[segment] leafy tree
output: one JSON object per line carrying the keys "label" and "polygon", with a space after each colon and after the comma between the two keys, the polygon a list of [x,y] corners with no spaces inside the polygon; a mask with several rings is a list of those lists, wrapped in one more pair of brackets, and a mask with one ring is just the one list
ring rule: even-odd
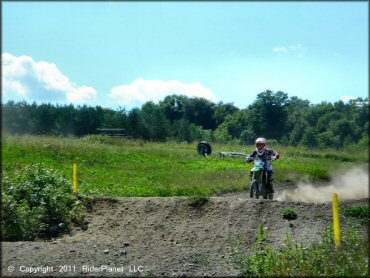
{"label": "leafy tree", "polygon": [[239,109],[232,104],[234,103],[228,103],[224,104],[223,102],[219,102],[214,108],[214,113],[213,118],[214,116],[215,125],[218,126],[223,123],[228,115],[231,115],[238,111]]}
{"label": "leafy tree", "polygon": [[135,108],[130,111],[129,112],[127,118],[127,125],[128,133],[135,138],[145,138],[145,139],[149,138],[149,136],[146,131],[144,125],[143,120],[140,113],[140,109],[139,108]]}
{"label": "leafy tree", "polygon": [[305,120],[301,119],[300,119],[296,121],[294,126],[291,132],[289,137],[289,141],[290,145],[296,146],[301,142],[306,130],[309,126],[307,122]]}
{"label": "leafy tree", "polygon": [[75,127],[75,133],[78,137],[79,136],[90,134],[94,134],[98,133],[97,128],[101,126],[101,124],[102,120],[97,111],[101,110],[101,108],[99,107],[94,108],[83,105],[81,108],[80,105],[77,109],[77,113],[75,113],[75,119],[74,117]]}
{"label": "leafy tree", "polygon": [[163,101],[159,102],[159,105],[168,119],[172,122],[184,118],[185,110],[185,105],[188,100],[188,97],[181,95],[170,95],[165,97]]}
{"label": "leafy tree", "polygon": [[351,122],[345,119],[342,119],[332,123],[332,129],[333,135],[338,137],[339,141],[339,144],[334,147],[343,147],[344,143],[344,140],[347,136],[347,143],[348,145],[348,140],[352,138],[352,142],[353,140],[354,131],[352,127]]}
{"label": "leafy tree", "polygon": [[97,133],[97,128],[124,128],[126,134],[135,138],[142,138],[146,140],[165,140],[169,138],[181,141],[206,140],[210,141],[215,140],[225,142],[234,140],[249,144],[253,143],[256,137],[262,136],[272,140],[277,140],[281,143],[325,148],[332,147],[340,148],[365,142],[369,132],[369,106],[368,99],[357,98],[347,103],[340,101],[333,103],[325,102],[314,104],[294,96],[289,99],[286,93],[267,90],[257,95],[256,100],[245,109],[239,109],[231,103],[214,103],[203,98],[172,95],[168,96],[158,104],[151,102],[146,103],[140,108],[135,108],[129,111],[120,108],[116,111],[108,108],[83,106],[42,104],[10,101],[2,106],[2,127],[5,132],[23,134],[51,134],[67,136],[71,135],[80,136]]}
{"label": "leafy tree", "polygon": [[308,111],[307,116],[306,118],[309,125],[312,126],[316,126],[319,118],[326,114],[331,112],[335,112],[335,110],[333,104],[326,102],[325,102],[320,103],[320,104],[312,106],[310,110]]}
{"label": "leafy tree", "polygon": [[[7,104],[2,106],[2,125],[5,130],[11,133],[23,134],[32,133],[32,126],[31,122],[32,120],[31,113],[32,109],[30,105],[28,105],[25,101],[17,103],[13,101],[9,101]],[[34,108],[37,105],[34,103]]]}
{"label": "leafy tree", "polygon": [[53,133],[60,135],[68,136],[69,135],[75,135],[75,129],[76,129],[74,120],[76,116],[76,110],[73,105],[70,105],[66,106],[57,106],[56,108],[55,119],[55,129]]}
{"label": "leafy tree", "polygon": [[288,137],[288,134],[291,132],[298,122],[301,122],[305,119],[310,108],[310,102],[307,100],[303,100],[297,97],[294,96],[290,98],[290,99],[287,106],[286,107],[287,119],[285,129],[285,136]]}
{"label": "leafy tree", "polygon": [[279,140],[284,134],[286,119],[287,121],[287,115],[286,108],[289,102],[288,94],[279,91],[275,93],[269,90],[268,90],[257,95],[256,101],[252,105],[248,106],[251,111],[251,115],[255,118],[253,122],[259,122],[254,127],[255,134],[264,134],[264,137],[275,139]]}
{"label": "leafy tree", "polygon": [[307,128],[304,133],[300,142],[301,145],[311,147],[316,147],[318,144],[316,135],[313,129],[314,128]]}
{"label": "leafy tree", "polygon": [[215,104],[204,98],[191,98],[186,101],[184,106],[186,119],[191,123],[193,123],[196,125],[201,126],[205,129],[210,129],[214,130],[217,126],[213,117]]}
{"label": "leafy tree", "polygon": [[317,135],[317,137],[318,145],[323,148],[329,147],[337,143],[333,140],[334,136],[333,132],[331,130],[327,130],[329,131],[322,132]]}
{"label": "leafy tree", "polygon": [[176,140],[181,141],[191,142],[195,139],[192,136],[191,124],[185,118],[181,118],[173,123],[170,130],[172,131],[171,134]]}
{"label": "leafy tree", "polygon": [[55,120],[54,120],[56,116],[55,113],[56,112],[54,108],[53,108],[51,104],[42,104],[38,106],[34,104],[32,105],[36,108],[31,110],[32,128],[33,132],[37,134],[45,134],[52,133],[52,130],[54,130],[55,124]]}
{"label": "leafy tree", "polygon": [[126,128],[128,123],[127,122],[127,117],[125,109],[122,108],[117,111],[116,111],[109,109],[102,109],[102,116],[101,127],[106,128]]}
{"label": "leafy tree", "polygon": [[222,124],[216,129],[214,133],[215,137],[215,140],[220,143],[225,143],[231,140],[232,140],[232,136],[230,135],[228,131],[228,127],[226,123]]}
{"label": "leafy tree", "polygon": [[246,110],[240,110],[236,112],[227,116],[225,120],[218,128],[220,130],[224,129],[230,137],[232,139],[239,138],[242,132],[248,125],[248,111]]}
{"label": "leafy tree", "polygon": [[369,107],[368,98],[364,99],[360,98],[355,99],[357,100],[351,101],[350,100],[351,110],[350,115],[352,115],[353,125],[356,134],[354,138],[355,142],[357,142],[361,138],[368,135],[369,129],[368,130],[369,118]]}
{"label": "leafy tree", "polygon": [[143,136],[145,140],[146,139],[161,140],[165,140],[170,134],[170,123],[164,114],[162,109],[157,105],[152,102],[146,102],[142,107],[141,112],[141,116],[143,120],[143,126],[147,133],[147,138]]}
{"label": "leafy tree", "polygon": [[329,111],[328,113],[324,114],[317,119],[316,123],[316,127],[319,133],[320,132],[324,132],[331,128],[332,124],[339,120],[342,116],[339,112],[335,111]]}

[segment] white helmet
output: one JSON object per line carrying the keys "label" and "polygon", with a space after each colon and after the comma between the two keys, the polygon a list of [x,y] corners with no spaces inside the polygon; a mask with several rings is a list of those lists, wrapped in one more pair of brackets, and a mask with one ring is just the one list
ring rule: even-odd
{"label": "white helmet", "polygon": [[264,151],[266,147],[266,139],[261,137],[259,138],[257,138],[255,142],[256,148],[256,150],[259,155],[263,154]]}

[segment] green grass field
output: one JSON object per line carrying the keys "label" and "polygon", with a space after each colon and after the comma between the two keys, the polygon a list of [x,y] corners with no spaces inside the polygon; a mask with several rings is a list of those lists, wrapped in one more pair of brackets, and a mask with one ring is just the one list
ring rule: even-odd
{"label": "green grass field", "polygon": [[[55,181],[72,186],[73,162],[78,162],[79,182],[79,192],[85,195],[126,196],[194,196],[189,198],[189,205],[198,207],[210,200],[206,196],[217,192],[240,191],[249,187],[250,182],[248,174],[253,164],[247,164],[243,158],[218,158],[218,151],[230,151],[251,153],[254,147],[235,144],[224,145],[212,144],[213,154],[206,158],[198,155],[196,149],[197,143],[188,144],[172,142],[158,143],[129,140],[115,139],[99,136],[88,136],[80,139],[43,136],[16,136],[2,135],[2,172],[4,178],[15,179],[21,172],[26,173],[25,168],[36,163],[42,163],[48,168],[33,177],[33,186],[29,192],[31,200],[39,199],[53,201],[55,211],[48,211],[45,223],[50,223],[50,215],[65,215],[61,209],[61,196],[56,195],[59,191],[52,192],[53,198],[37,195],[35,189],[51,180],[49,168],[55,169],[71,181],[56,178]],[[334,249],[332,230],[323,237],[323,242],[306,247],[287,241],[287,248],[274,250],[267,244],[256,243],[255,253],[243,258],[241,266],[247,276],[262,276],[271,275],[294,276],[300,275],[313,276],[327,275],[340,276],[366,276],[368,269],[368,241],[361,239],[354,230],[343,236],[342,248]],[[290,147],[270,146],[281,153],[281,160],[274,163],[276,184],[281,185],[302,180],[314,182],[329,181],[332,175],[355,166],[366,166],[368,162],[367,151],[354,148],[340,151],[336,150],[310,150]],[[13,240],[29,240],[39,236],[40,222],[36,221],[43,208],[27,210],[27,202],[16,203],[12,183],[8,183],[8,195],[3,193],[3,204],[7,212],[8,226],[2,225],[2,234]],[[343,213],[356,217],[362,217],[365,222],[369,208],[358,206],[350,208],[343,208]],[[18,187],[18,197],[26,193],[28,184],[22,182]],[[209,264],[208,260],[193,261],[198,264]],[[66,206],[64,211],[75,211]],[[67,219],[58,220],[56,224],[62,221],[68,223]],[[17,218],[17,226],[12,222]],[[263,234],[257,238],[263,239]]]}
{"label": "green grass field", "polygon": [[[207,159],[198,155],[196,150],[197,142],[191,144],[171,142],[158,143],[133,140],[114,139],[101,136],[89,136],[81,138],[67,138],[44,136],[15,136],[3,135],[2,141],[2,167],[4,176],[12,177],[25,166],[35,163],[42,163],[46,166],[60,171],[63,175],[72,180],[74,160],[78,163],[79,183],[79,193],[89,195],[126,196],[172,196],[209,195],[217,192],[240,191],[249,187],[250,182],[248,174],[253,164],[247,164],[243,158],[228,158],[220,159],[217,153],[221,151],[231,151],[242,152],[250,154],[253,150],[253,146],[234,144],[212,144],[213,152]],[[270,146],[281,153],[281,160],[274,163],[276,184],[284,184],[301,180],[316,182],[329,180],[335,169],[349,168],[355,165],[368,163],[368,153],[354,149],[345,151],[331,150],[324,151],[299,149],[291,147]]]}

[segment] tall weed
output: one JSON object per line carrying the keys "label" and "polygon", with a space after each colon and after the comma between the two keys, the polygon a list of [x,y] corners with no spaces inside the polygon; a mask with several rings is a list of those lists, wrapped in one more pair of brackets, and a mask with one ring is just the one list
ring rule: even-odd
{"label": "tall weed", "polygon": [[328,276],[366,276],[368,272],[368,241],[360,238],[357,226],[350,224],[347,232],[342,235],[341,247],[336,247],[334,243],[332,225],[328,225],[322,237],[322,242],[313,244],[312,246],[304,246],[298,243],[294,243],[290,235],[286,236],[286,247],[279,250],[272,249],[267,243],[266,234],[261,234],[262,228],[260,231],[260,235],[257,243],[253,245],[254,253],[245,260],[245,275],[248,276]]}

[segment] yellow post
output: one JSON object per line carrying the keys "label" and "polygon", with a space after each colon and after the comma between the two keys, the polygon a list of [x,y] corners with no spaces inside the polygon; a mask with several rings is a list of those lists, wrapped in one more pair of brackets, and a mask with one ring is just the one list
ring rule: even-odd
{"label": "yellow post", "polygon": [[340,245],[340,228],[339,213],[338,194],[336,193],[334,193],[333,204],[333,217],[334,233],[334,237],[336,246],[339,247]]}
{"label": "yellow post", "polygon": [[73,192],[76,193],[77,193],[78,188],[77,169],[77,164],[75,161],[73,169],[73,180],[74,188]]}

